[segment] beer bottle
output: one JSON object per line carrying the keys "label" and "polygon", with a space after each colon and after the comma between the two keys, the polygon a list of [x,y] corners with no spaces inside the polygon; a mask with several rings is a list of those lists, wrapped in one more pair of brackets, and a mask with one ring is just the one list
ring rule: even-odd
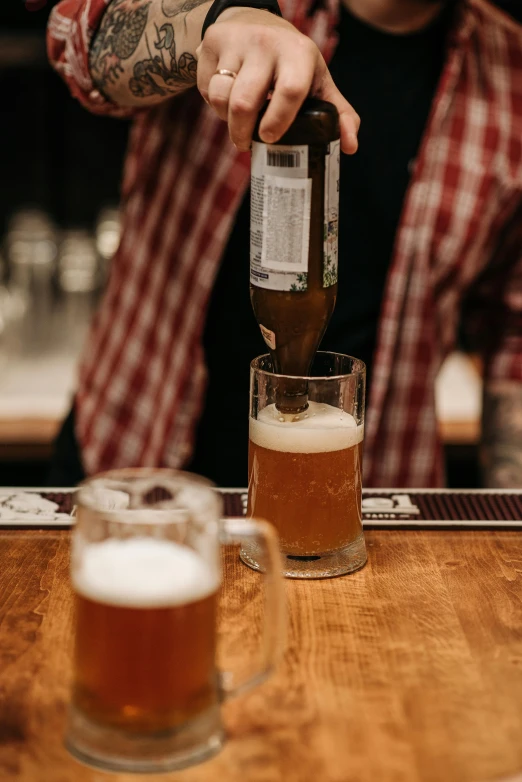
{"label": "beer bottle", "polygon": [[[293,376],[307,376],[333,311],[337,293],[337,254],[340,142],[339,118],[336,107],[331,103],[311,98],[306,100],[292,125],[276,145],[261,142],[258,131],[261,115],[254,134],[252,146],[250,267],[251,299],[255,315],[271,355],[274,373]],[[286,381],[276,402],[278,409],[287,413],[299,413],[307,408],[306,385],[301,381]]]}

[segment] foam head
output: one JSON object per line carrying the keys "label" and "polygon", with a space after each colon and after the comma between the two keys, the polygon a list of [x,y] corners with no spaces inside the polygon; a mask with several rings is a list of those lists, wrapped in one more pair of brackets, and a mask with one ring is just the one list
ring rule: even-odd
{"label": "foam head", "polygon": [[364,425],[358,425],[353,417],[348,413],[332,406],[315,402],[309,402],[308,410],[298,416],[282,415],[273,404],[266,407],[260,412],[257,419],[250,418],[250,438],[253,443],[270,450],[295,453],[322,453],[346,449],[354,446],[363,440],[364,432]]}
{"label": "foam head", "polygon": [[75,590],[80,594],[94,601],[114,605],[138,608],[168,607],[197,601],[216,591],[219,585],[219,575],[197,552],[187,547],[170,541],[143,537],[134,537],[126,540],[109,539],[99,543],[86,543],[76,552],[73,561],[72,577]]}

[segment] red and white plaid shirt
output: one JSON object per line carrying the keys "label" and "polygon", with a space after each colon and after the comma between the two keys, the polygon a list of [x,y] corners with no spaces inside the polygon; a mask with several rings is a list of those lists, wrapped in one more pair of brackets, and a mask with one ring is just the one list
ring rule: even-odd
{"label": "red and white plaid shirt", "polygon": [[[446,63],[405,202],[385,292],[366,428],[365,484],[369,486],[435,486],[443,484],[443,464],[435,414],[434,383],[441,362],[454,346],[464,297],[469,301],[467,321],[484,353],[488,378],[522,381],[522,29],[484,0],[463,0],[459,20],[451,36]],[[113,262],[108,288],[93,327],[81,367],[76,402],[77,432],[87,473],[126,465],[182,466],[190,456],[194,430],[205,392],[205,372],[201,341],[207,306],[224,247],[249,181],[249,155],[237,152],[229,141],[227,128],[193,89],[153,109],[136,111],[123,180],[123,238]],[[105,101],[93,85],[88,68],[88,48],[109,0],[61,0],[50,18],[48,46],[51,60],[75,97],[95,113],[123,116],[128,113]],[[307,18],[308,0],[282,0],[283,15],[315,41],[328,61],[335,49],[338,0]]]}

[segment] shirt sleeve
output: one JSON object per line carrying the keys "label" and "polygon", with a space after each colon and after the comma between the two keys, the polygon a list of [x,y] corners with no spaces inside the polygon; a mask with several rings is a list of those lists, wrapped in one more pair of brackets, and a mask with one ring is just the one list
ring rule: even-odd
{"label": "shirt sleeve", "polygon": [[49,19],[47,33],[47,49],[50,62],[55,69],[63,78],[73,96],[79,100],[87,109],[96,114],[107,115],[126,118],[132,116],[138,109],[119,107],[106,99],[94,85],[89,69],[89,51],[92,39],[99,25],[110,0],[62,0],[53,9]]}

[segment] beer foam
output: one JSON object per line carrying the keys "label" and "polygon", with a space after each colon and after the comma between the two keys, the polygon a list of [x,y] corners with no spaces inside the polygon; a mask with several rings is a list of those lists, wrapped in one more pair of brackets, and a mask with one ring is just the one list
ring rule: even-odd
{"label": "beer foam", "polygon": [[274,404],[265,407],[259,414],[257,419],[250,418],[250,438],[256,445],[271,450],[296,453],[316,453],[336,451],[352,447],[363,440],[364,432],[364,425],[358,425],[352,415],[332,406],[310,401],[307,411],[296,416],[280,413]]}
{"label": "beer foam", "polygon": [[169,607],[197,601],[216,591],[219,585],[219,578],[214,566],[209,564],[195,551],[185,546],[169,541],[143,537],[135,537],[124,540],[111,539],[102,542],[85,544],[74,554],[72,574],[73,584],[76,591],[91,600],[112,605],[139,608]]}

